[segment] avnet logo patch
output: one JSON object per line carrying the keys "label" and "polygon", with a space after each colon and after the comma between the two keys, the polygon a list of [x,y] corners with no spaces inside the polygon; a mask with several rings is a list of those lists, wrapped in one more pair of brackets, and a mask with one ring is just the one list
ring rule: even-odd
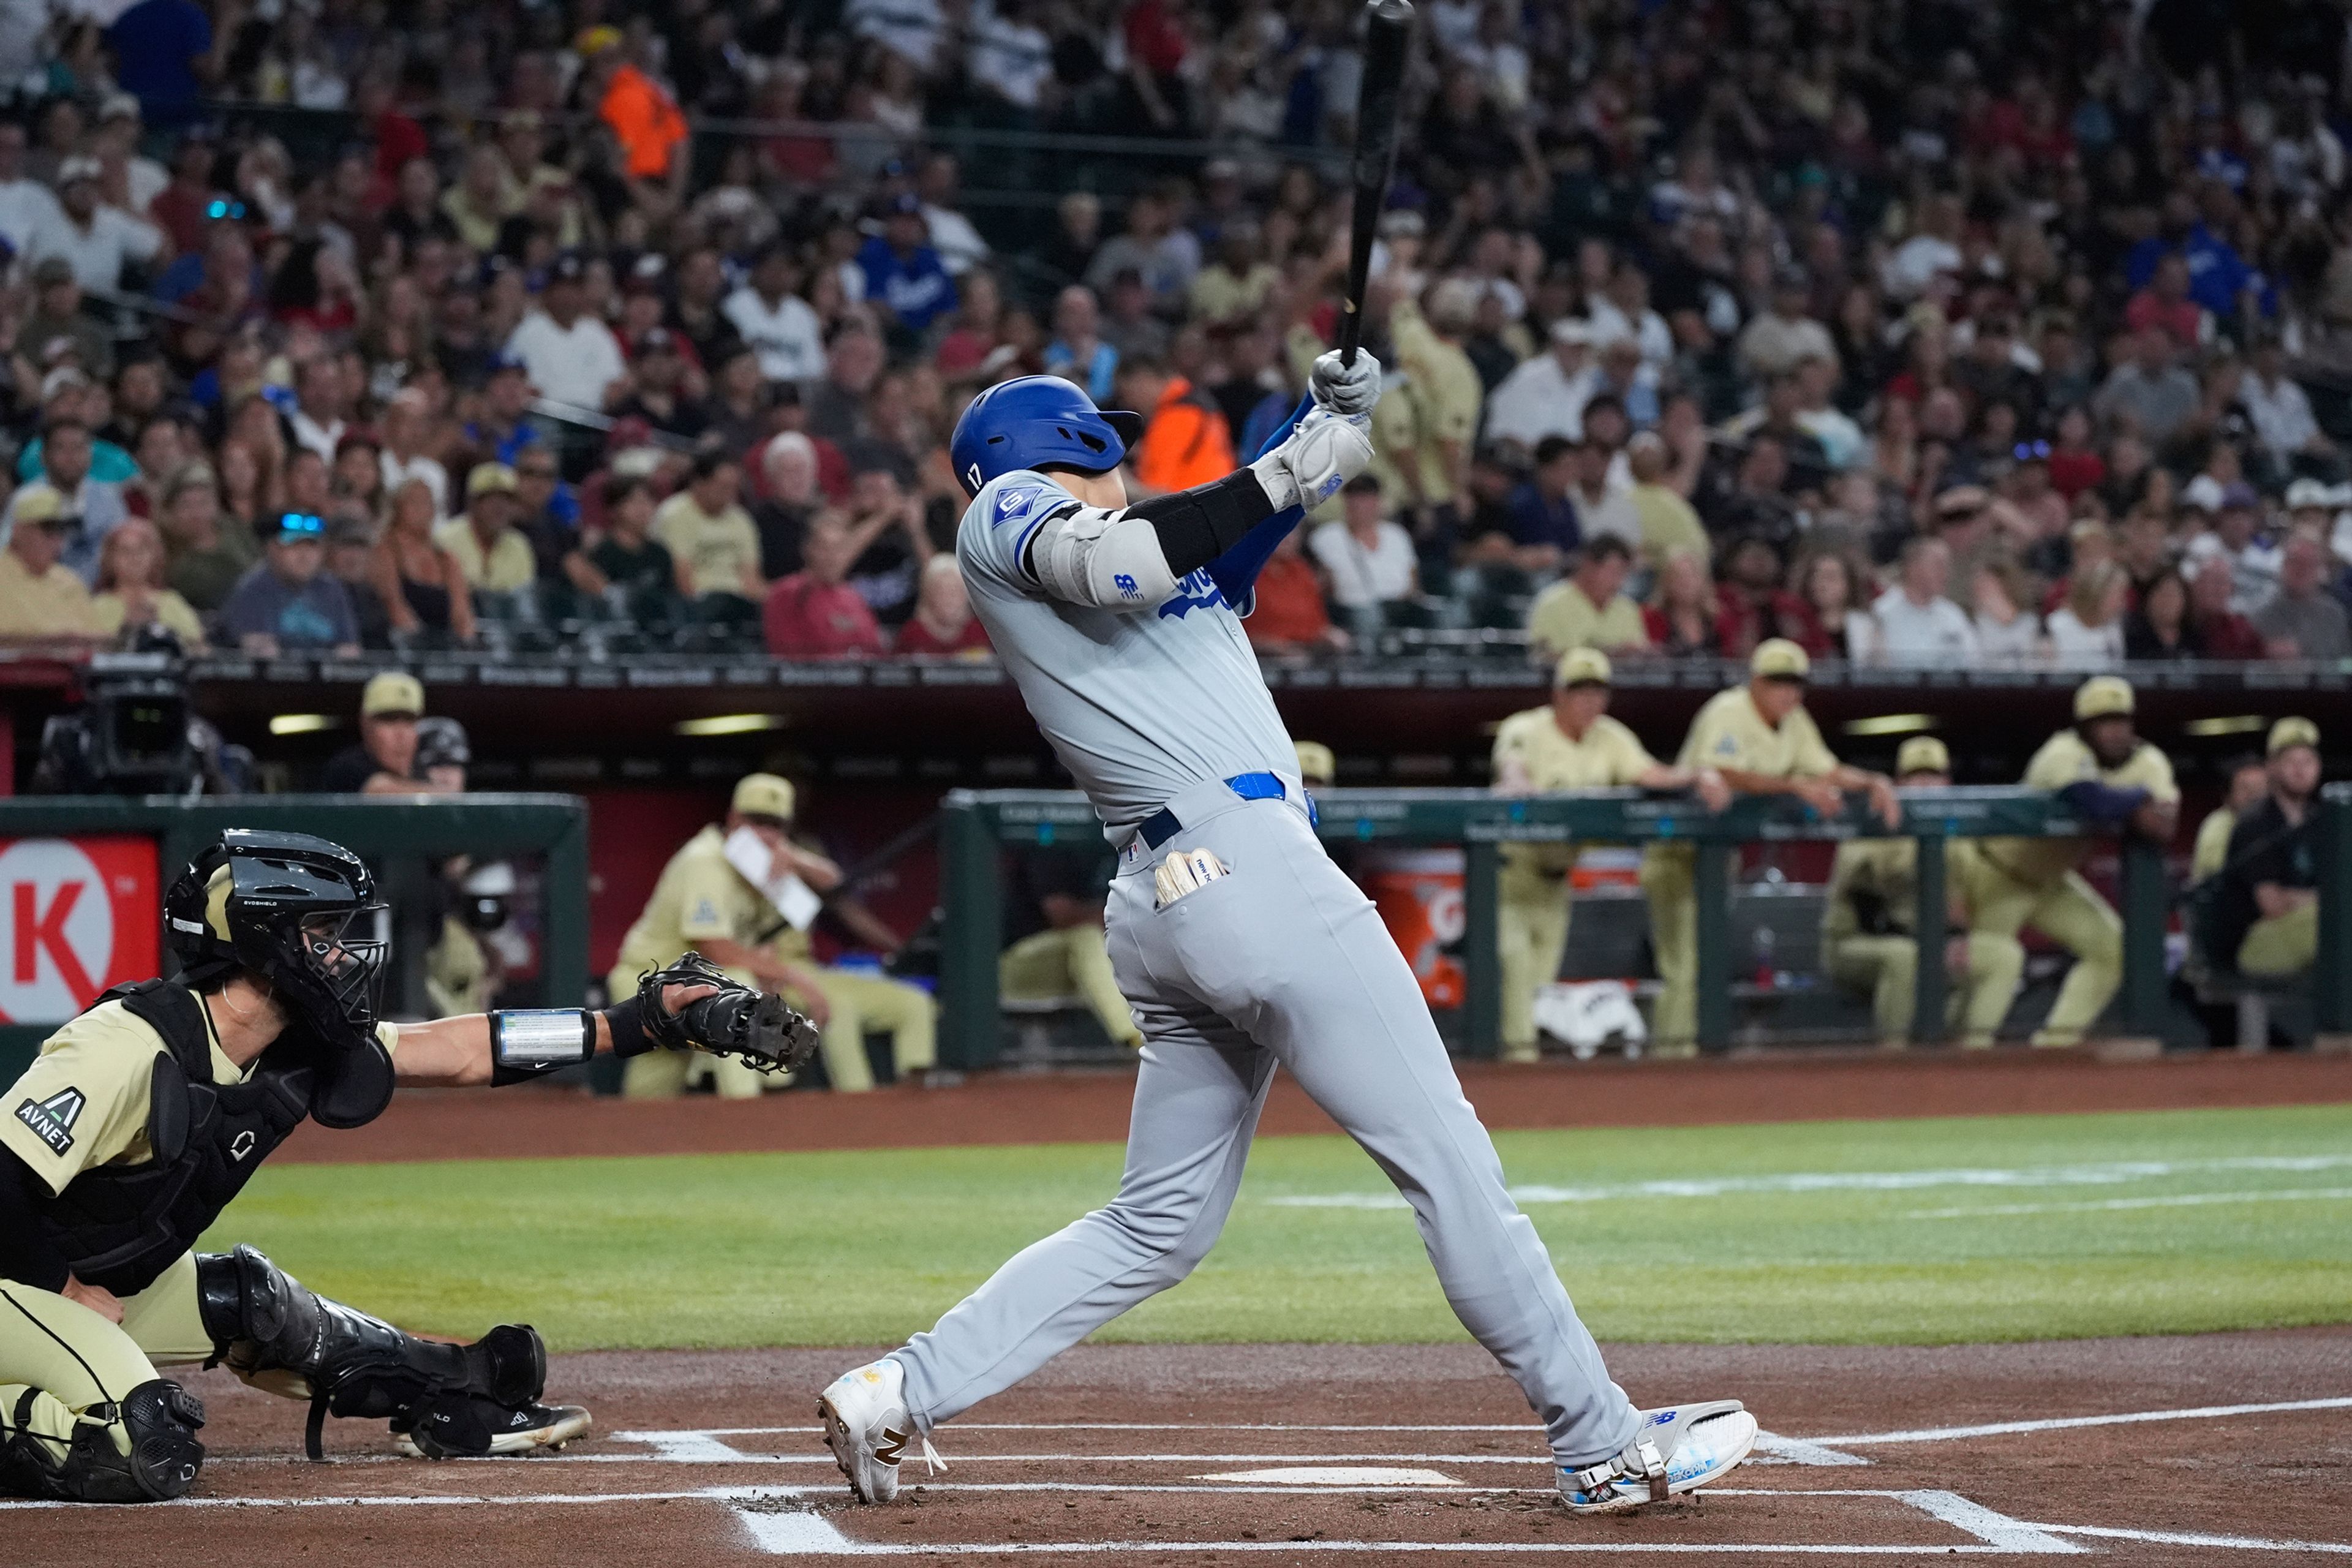
{"label": "avnet logo patch", "polygon": [[68,1088],[38,1101],[26,1098],[13,1114],[34,1132],[53,1153],[63,1157],[73,1147],[72,1131],[86,1103],[86,1097],[77,1089]]}

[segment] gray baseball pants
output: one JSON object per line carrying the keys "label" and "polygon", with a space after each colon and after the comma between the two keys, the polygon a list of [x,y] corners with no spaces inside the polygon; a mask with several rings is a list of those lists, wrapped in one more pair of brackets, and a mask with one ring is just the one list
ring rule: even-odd
{"label": "gray baseball pants", "polygon": [[1245,802],[1215,780],[1184,791],[1169,805],[1182,827],[1161,849],[1212,850],[1231,873],[1155,909],[1155,852],[1131,842],[1110,887],[1106,922],[1115,974],[1145,1034],[1121,1185],[1111,1203],[1020,1252],[936,1325],[897,1352],[910,1414],[926,1431],[1017,1382],[1120,1312],[1183,1279],[1209,1251],[1227,1217],[1277,1063],[1373,1158],[1411,1204],[1423,1242],[1454,1313],[1523,1389],[1562,1466],[1581,1467],[1615,1454],[1634,1437],[1639,1419],[1574,1310],[1535,1227],[1508,1196],[1496,1151],[1462,1091],[1413,975],[1368,899],[1332,862],[1314,835],[1294,783],[1292,799]]}

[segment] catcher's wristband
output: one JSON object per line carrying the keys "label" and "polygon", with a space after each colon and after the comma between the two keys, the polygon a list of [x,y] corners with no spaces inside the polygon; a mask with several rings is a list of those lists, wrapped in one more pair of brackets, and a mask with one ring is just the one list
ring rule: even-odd
{"label": "catcher's wristband", "polygon": [[662,1047],[660,1043],[645,1027],[644,1003],[641,996],[632,995],[604,1011],[614,1054],[624,1058],[645,1054]]}
{"label": "catcher's wristband", "polygon": [[[529,1080],[562,1068],[585,1062],[595,1054],[595,1014],[581,1009],[499,1010],[490,1014],[492,1086],[502,1086]],[[614,1031],[616,1042],[621,1033],[616,1026]]]}

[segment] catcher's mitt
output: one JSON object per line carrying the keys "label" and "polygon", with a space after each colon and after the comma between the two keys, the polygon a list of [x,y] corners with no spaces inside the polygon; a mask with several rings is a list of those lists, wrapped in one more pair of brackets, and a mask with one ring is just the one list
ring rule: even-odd
{"label": "catcher's mitt", "polygon": [[[646,1031],[659,1046],[674,1048],[695,1047],[718,1056],[737,1058],[760,1072],[788,1072],[806,1061],[818,1044],[818,1029],[777,994],[761,992],[740,984],[699,953],[688,952],[670,965],[640,977],[638,994]],[[672,985],[714,985],[716,993],[690,1002],[677,1014],[667,1013],[660,1000],[663,988]]]}

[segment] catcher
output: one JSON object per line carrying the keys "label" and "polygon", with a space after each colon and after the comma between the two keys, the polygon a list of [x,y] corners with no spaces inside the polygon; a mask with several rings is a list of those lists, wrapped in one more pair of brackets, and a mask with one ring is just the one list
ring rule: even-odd
{"label": "catcher", "polygon": [[234,830],[197,858],[166,895],[166,937],[182,967],[177,978],[118,986],[56,1033],[0,1105],[0,1494],[97,1501],[166,1500],[188,1490],[202,1464],[202,1405],[155,1366],[224,1363],[249,1384],[311,1404],[306,1446],[316,1459],[325,1415],[388,1419],[403,1450],[423,1457],[497,1455],[560,1445],[588,1428],[584,1409],[542,1404],[545,1348],[530,1326],[502,1325],[470,1345],[429,1342],[307,1289],[252,1247],[203,1255],[191,1249],[268,1154],[307,1118],[331,1128],[359,1127],[383,1111],[397,1081],[446,1085],[519,1083],[608,1049],[623,1056],[688,1044],[782,1071],[814,1049],[815,1032],[778,998],[746,989],[695,956],[642,979],[636,994],[601,1013],[560,1009],[481,1013],[402,1027],[373,1016],[383,943],[372,940],[383,910],[362,862],[343,847],[308,835]]}

